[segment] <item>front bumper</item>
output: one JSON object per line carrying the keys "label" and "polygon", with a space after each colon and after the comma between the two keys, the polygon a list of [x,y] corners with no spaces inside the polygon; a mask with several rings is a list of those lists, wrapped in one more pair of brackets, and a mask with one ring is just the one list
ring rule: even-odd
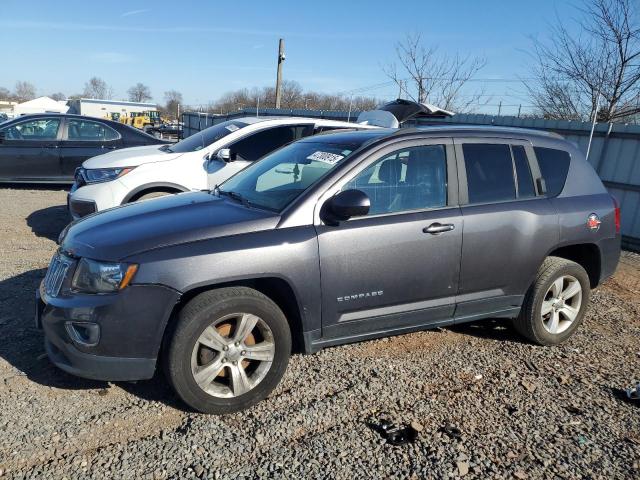
{"label": "front bumper", "polygon": [[[160,285],[132,285],[118,293],[105,295],[76,294],[51,298],[40,288],[35,323],[41,325],[45,335],[45,347],[51,362],[63,370],[81,377],[100,380],[117,381],[141,380],[150,378],[154,375],[157,358],[166,324],[173,309],[179,298],[179,292]],[[79,335],[73,335],[75,326],[91,326],[92,330],[99,332],[97,342],[85,342]]]}
{"label": "front bumper", "polygon": [[95,202],[91,201],[72,199],[71,194],[68,194],[67,203],[69,212],[71,216],[74,220],[78,219],[96,212],[97,210],[97,206]]}
{"label": "front bumper", "polygon": [[95,212],[121,205],[129,190],[117,179],[111,181],[93,184],[87,184],[80,186],[75,182],[68,194],[67,203],[69,212],[73,219],[75,220]]}
{"label": "front bumper", "polygon": [[51,362],[63,371],[76,376],[95,380],[112,381],[132,381],[148,379],[153,377],[155,371],[156,359],[112,357],[95,355],[84,353],[67,343],[55,343],[45,337],[45,350]]}

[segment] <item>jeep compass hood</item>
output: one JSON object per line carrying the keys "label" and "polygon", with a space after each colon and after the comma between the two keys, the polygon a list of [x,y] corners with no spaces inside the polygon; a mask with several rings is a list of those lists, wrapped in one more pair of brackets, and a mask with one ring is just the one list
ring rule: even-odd
{"label": "jeep compass hood", "polygon": [[430,104],[422,103],[401,99],[397,99],[386,104],[375,110],[362,112],[357,119],[357,123],[361,124],[377,126],[387,128],[398,128],[400,124],[406,121],[419,116],[436,117],[451,116],[455,114]]}
{"label": "jeep compass hood", "polygon": [[244,207],[234,202],[219,198],[207,192],[189,192],[126,205],[109,209],[95,215],[91,215],[73,223],[69,229],[61,235],[60,243],[63,250],[75,256],[107,261],[119,261],[130,256],[150,249],[254,231],[275,228],[280,218],[277,214]]}

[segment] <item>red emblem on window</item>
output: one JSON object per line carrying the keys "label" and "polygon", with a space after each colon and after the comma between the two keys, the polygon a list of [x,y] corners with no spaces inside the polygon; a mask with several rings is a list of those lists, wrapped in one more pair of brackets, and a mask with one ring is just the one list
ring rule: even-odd
{"label": "red emblem on window", "polygon": [[600,227],[601,223],[601,221],[596,213],[592,213],[588,218],[587,222],[587,226],[590,230],[594,231],[598,231]]}

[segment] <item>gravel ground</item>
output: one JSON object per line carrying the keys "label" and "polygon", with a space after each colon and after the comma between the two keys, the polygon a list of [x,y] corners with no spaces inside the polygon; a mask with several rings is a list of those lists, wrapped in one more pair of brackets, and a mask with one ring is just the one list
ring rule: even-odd
{"label": "gravel ground", "polygon": [[[15,478],[345,478],[399,477],[408,478],[640,478],[640,405],[624,402],[622,389],[640,379],[640,257],[626,252],[616,276],[595,292],[585,325],[567,344],[552,348],[527,345],[503,322],[491,321],[333,348],[309,356],[295,355],[282,383],[265,402],[245,412],[220,418],[188,412],[159,377],[147,382],[114,384],[82,380],[56,370],[43,354],[42,335],[32,327],[34,291],[55,249],[55,238],[66,222],[63,190],[0,189],[0,476]],[[415,442],[392,447],[370,424],[386,418],[397,424],[411,424],[417,431]]]}

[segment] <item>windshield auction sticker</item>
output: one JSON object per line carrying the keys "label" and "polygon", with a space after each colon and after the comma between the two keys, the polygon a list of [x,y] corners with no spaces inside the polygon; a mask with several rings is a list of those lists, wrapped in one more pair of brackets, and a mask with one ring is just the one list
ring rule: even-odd
{"label": "windshield auction sticker", "polygon": [[239,130],[239,127],[233,124],[231,124],[225,127],[225,128],[231,132],[235,132],[235,131]]}
{"label": "windshield auction sticker", "polygon": [[344,156],[328,152],[317,151],[306,158],[309,160],[314,160],[333,165],[343,158]]}

